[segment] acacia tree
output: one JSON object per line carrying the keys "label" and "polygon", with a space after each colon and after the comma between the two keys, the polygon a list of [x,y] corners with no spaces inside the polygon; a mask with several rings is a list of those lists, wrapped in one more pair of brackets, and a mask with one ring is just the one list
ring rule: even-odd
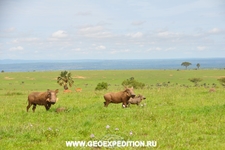
{"label": "acacia tree", "polygon": [[198,62],[197,65],[196,65],[199,70],[200,65]]}
{"label": "acacia tree", "polygon": [[57,83],[61,86],[63,86],[65,90],[68,90],[68,85],[67,85],[68,83],[70,87],[73,85],[74,81],[73,81],[71,73],[67,71],[63,71],[59,74],[61,75],[57,78]]}
{"label": "acacia tree", "polygon": [[189,63],[191,62],[182,62],[181,66],[185,66],[187,70],[187,68],[188,66],[193,64]]}

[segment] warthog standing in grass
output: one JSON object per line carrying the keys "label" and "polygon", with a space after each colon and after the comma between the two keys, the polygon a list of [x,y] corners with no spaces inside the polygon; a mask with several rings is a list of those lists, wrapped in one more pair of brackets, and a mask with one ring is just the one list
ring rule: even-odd
{"label": "warthog standing in grass", "polygon": [[142,100],[147,98],[145,98],[145,97],[139,94],[139,95],[133,98],[130,98],[128,101],[128,106],[131,104],[135,104],[139,105]]}
{"label": "warthog standing in grass", "polygon": [[50,90],[49,89],[45,92],[33,92],[28,95],[28,100],[27,113],[32,104],[33,105],[33,109],[32,107],[33,112],[35,112],[36,106],[37,105],[44,105],[47,111],[48,110],[49,110],[51,106],[51,104],[55,104],[57,101],[57,96],[56,94],[58,93],[58,89],[54,90],[56,91]]}
{"label": "warthog standing in grass", "polygon": [[127,88],[123,91],[118,92],[114,93],[108,93],[104,95],[105,103],[104,101],[104,106],[107,107],[109,103],[122,103],[122,107],[127,107],[128,99],[129,101],[130,97],[135,97],[135,93],[133,91],[133,87],[131,88]]}

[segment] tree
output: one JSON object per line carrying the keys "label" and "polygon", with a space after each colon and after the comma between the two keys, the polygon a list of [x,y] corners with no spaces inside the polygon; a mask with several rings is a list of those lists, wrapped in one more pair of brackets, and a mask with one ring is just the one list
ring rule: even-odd
{"label": "tree", "polygon": [[68,83],[71,88],[74,82],[72,78],[72,76],[70,72],[66,71],[62,71],[60,74],[60,75],[57,79],[57,83],[61,86],[63,86],[65,90],[68,90],[68,87],[67,85]]}
{"label": "tree", "polygon": [[197,65],[196,65],[199,70],[200,65],[198,62]]}
{"label": "tree", "polygon": [[181,66],[185,66],[187,70],[187,68],[188,66],[193,64],[189,63],[191,62],[182,62]]}

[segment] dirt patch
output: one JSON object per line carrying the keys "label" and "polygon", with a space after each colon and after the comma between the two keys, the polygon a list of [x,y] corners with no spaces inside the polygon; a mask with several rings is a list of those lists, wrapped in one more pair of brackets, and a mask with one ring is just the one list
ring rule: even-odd
{"label": "dirt patch", "polygon": [[25,77],[29,80],[35,80],[35,78],[27,77]]}
{"label": "dirt patch", "polygon": [[216,79],[220,78],[224,78],[225,76],[202,76],[205,78],[216,78]]}
{"label": "dirt patch", "polygon": [[4,76],[4,79],[9,80],[13,80],[15,78],[11,78],[6,76],[5,78]]}
{"label": "dirt patch", "polygon": [[75,76],[72,78],[82,79],[86,79],[86,77],[80,76]]}
{"label": "dirt patch", "polygon": [[217,76],[220,78],[224,78],[225,76]]}

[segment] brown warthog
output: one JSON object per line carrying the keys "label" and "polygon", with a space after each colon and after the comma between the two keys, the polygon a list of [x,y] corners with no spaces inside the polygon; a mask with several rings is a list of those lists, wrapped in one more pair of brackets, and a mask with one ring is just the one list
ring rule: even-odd
{"label": "brown warthog", "polygon": [[33,112],[35,112],[36,106],[37,105],[44,105],[47,111],[48,110],[49,110],[51,106],[51,104],[55,104],[57,100],[57,96],[56,94],[58,93],[58,89],[54,90],[56,91],[50,90],[48,88],[47,92],[33,92],[28,95],[28,100],[27,113],[32,104],[33,105],[33,109],[32,107]]}
{"label": "brown warthog", "polygon": [[139,94],[140,95],[133,97],[135,98],[130,98],[128,101],[128,106],[131,104],[135,104],[139,105],[142,100],[147,98],[145,98],[145,97]]}
{"label": "brown warthog", "polygon": [[127,88],[123,91],[118,92],[114,93],[108,93],[104,95],[105,103],[104,101],[104,106],[107,107],[109,103],[122,103],[122,107],[127,107],[128,99],[129,101],[130,97],[135,97],[135,93],[133,91],[133,87],[131,88]]}

